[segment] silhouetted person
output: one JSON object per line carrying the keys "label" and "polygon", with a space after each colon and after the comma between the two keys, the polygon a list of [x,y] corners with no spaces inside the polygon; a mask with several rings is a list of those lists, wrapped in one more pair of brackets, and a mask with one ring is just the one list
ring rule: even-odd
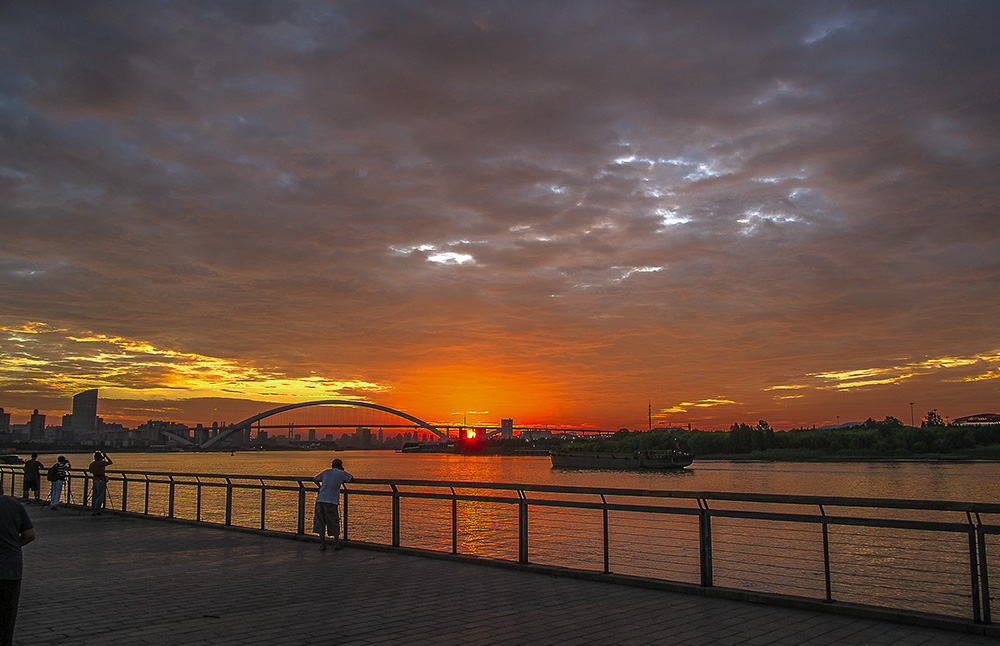
{"label": "silhouetted person", "polygon": [[24,463],[23,468],[24,472],[23,487],[23,499],[26,503],[30,503],[29,496],[29,491],[34,491],[34,498],[35,502],[39,502],[40,492],[40,472],[43,467],[42,463],[37,460],[38,452],[33,452],[29,460]]}
{"label": "silhouetted person", "polygon": [[320,486],[315,505],[313,531],[319,534],[321,538],[321,550],[326,550],[326,537],[328,533],[333,539],[334,550],[342,549],[339,541],[340,527],[339,502],[341,485],[354,479],[351,474],[344,471],[342,462],[339,458],[332,461],[330,468],[317,475],[314,479]]}
{"label": "silhouetted person", "polygon": [[0,646],[12,646],[13,637],[18,608],[23,568],[22,547],[36,538],[33,525],[24,507],[13,497],[4,495],[3,484],[0,480]]}
{"label": "silhouetted person", "polygon": [[93,476],[93,485],[91,505],[92,515],[95,516],[100,515],[105,506],[107,491],[107,482],[106,467],[114,464],[105,452],[97,451],[94,455],[94,459],[90,464],[88,468]]}
{"label": "silhouetted person", "polygon": [[64,483],[68,476],[68,472],[71,467],[71,465],[65,456],[59,456],[57,462],[49,469],[48,478],[51,483],[51,487],[49,508],[52,510],[57,510],[61,500],[61,495]]}

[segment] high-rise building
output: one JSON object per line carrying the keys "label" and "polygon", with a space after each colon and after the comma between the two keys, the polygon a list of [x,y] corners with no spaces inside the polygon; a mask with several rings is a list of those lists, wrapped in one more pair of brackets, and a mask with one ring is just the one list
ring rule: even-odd
{"label": "high-rise building", "polygon": [[73,397],[73,406],[71,420],[71,427],[73,439],[77,441],[97,440],[97,411],[98,389],[92,389],[79,393]]}
{"label": "high-rise building", "polygon": [[40,441],[44,440],[44,436],[46,415],[39,413],[38,409],[34,409],[29,421],[29,441]]}
{"label": "high-rise building", "polygon": [[0,432],[5,433],[10,432],[10,425],[11,413],[5,413],[3,407],[0,407]]}

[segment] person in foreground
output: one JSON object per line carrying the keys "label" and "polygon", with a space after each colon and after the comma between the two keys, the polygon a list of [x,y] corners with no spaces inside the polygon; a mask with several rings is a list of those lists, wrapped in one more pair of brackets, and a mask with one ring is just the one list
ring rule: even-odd
{"label": "person in foreground", "polygon": [[14,628],[17,615],[21,584],[23,564],[21,547],[35,539],[35,529],[25,509],[15,498],[5,495],[2,481],[0,481],[0,646],[11,646],[13,642]]}
{"label": "person in foreground", "polygon": [[333,538],[334,550],[342,549],[339,539],[340,529],[339,502],[341,484],[352,481],[354,476],[344,470],[342,460],[338,459],[333,460],[330,468],[317,475],[314,479],[320,486],[315,505],[313,531],[319,534],[321,539],[321,550],[326,550],[326,536],[329,535]]}

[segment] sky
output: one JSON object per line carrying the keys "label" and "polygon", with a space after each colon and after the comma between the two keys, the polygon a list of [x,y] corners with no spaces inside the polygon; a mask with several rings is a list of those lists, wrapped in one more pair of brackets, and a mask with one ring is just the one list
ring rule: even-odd
{"label": "sky", "polygon": [[133,2],[4,3],[0,9],[0,403],[18,424],[35,408],[54,417],[70,411],[72,394],[99,387],[101,417],[130,426],[151,418],[188,422],[236,421],[279,404],[337,398],[392,406],[428,421],[641,429],[666,423],[714,430],[765,418],[776,429],[894,416],[908,423],[935,409],[948,418],[1000,410],[1000,118],[1000,2],[934,2],[387,1]]}

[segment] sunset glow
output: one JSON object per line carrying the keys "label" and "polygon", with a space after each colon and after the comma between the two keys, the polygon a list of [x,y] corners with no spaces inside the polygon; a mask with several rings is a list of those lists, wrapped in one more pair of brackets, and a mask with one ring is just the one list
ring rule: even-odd
{"label": "sunset glow", "polygon": [[279,404],[337,398],[384,404],[437,424],[549,426],[612,429],[674,424],[715,430],[766,418],[777,429],[896,416],[935,409],[948,418],[1000,410],[1000,214],[997,40],[992,33],[1000,5],[808,3],[649,4],[591,3],[336,3],[323,1],[174,5],[139,1],[127,3],[17,3],[5,9],[0,56],[0,404],[18,424],[36,407],[56,421],[78,391],[100,388],[100,416],[127,424],[158,418],[194,423],[241,419]]}

